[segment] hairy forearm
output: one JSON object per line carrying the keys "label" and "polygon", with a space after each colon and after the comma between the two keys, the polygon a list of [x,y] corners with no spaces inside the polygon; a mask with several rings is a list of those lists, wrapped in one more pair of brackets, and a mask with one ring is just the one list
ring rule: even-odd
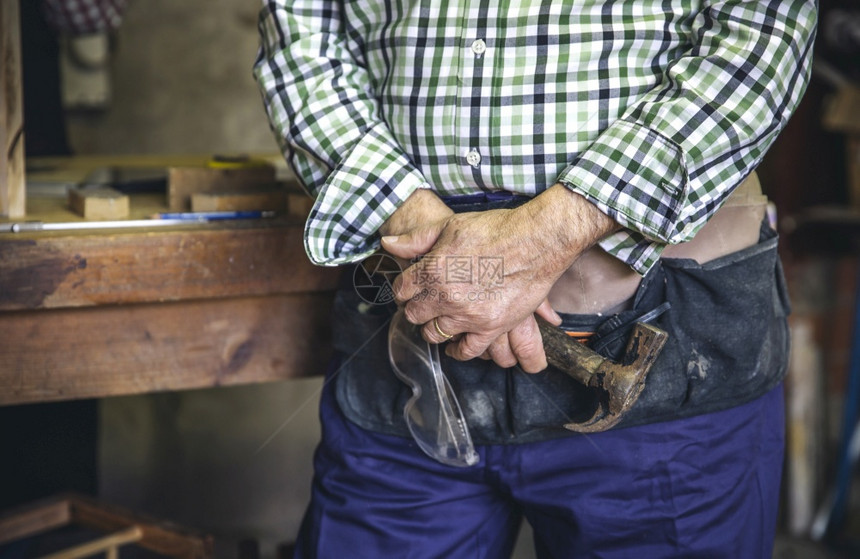
{"label": "hairy forearm", "polygon": [[518,209],[514,221],[521,230],[517,233],[521,239],[528,239],[524,253],[530,256],[534,266],[553,276],[553,280],[560,276],[583,252],[608,235],[620,229],[620,225],[605,214],[583,197],[560,184],[556,184]]}

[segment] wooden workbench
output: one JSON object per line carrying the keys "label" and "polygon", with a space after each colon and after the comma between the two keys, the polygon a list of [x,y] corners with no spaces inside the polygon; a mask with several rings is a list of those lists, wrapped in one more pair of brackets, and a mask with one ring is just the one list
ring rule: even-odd
{"label": "wooden workbench", "polygon": [[[339,270],[312,266],[303,252],[301,217],[289,217],[131,230],[0,234],[0,405],[97,397],[279,380],[322,373],[329,354],[328,313]],[[75,220],[61,199],[28,199],[28,219]],[[165,199],[148,195],[132,203],[132,218],[159,208]]]}

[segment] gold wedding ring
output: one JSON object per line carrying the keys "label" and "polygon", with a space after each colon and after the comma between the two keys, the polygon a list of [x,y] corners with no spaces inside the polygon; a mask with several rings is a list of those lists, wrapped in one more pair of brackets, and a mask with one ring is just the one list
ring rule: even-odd
{"label": "gold wedding ring", "polygon": [[453,335],[450,335],[446,333],[439,327],[438,322],[438,318],[434,318],[433,322],[436,330],[439,334],[447,340],[453,338]]}

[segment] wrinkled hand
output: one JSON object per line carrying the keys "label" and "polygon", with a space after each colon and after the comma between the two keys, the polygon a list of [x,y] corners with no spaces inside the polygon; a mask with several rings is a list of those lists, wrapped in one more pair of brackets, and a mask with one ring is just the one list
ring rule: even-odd
{"label": "wrinkled hand", "polygon": [[542,342],[533,314],[538,308],[552,321],[558,321],[545,299],[555,279],[542,268],[538,248],[525,243],[524,224],[515,222],[514,210],[494,210],[484,212],[459,214],[394,239],[383,238],[383,246],[390,252],[401,256],[428,248],[420,244],[438,233],[438,238],[425,258],[407,269],[394,284],[397,300],[406,303],[406,318],[416,324],[423,324],[423,336],[431,343],[441,343],[449,340],[439,332],[455,336],[446,347],[446,353],[462,361],[485,355],[506,368],[519,362],[526,371],[535,372],[547,367]]}
{"label": "wrinkled hand", "polygon": [[[536,312],[556,325],[561,321],[546,302],[547,293],[558,278],[580,253],[603,236],[617,228],[617,224],[582,198],[558,184],[519,208],[453,215],[444,220],[417,227],[407,234],[383,237],[383,247],[391,253],[403,257],[426,252],[425,258],[405,271],[394,283],[397,300],[406,304],[406,316],[413,324],[423,324],[423,335],[429,342],[440,343],[448,340],[438,330],[453,336],[445,352],[457,359],[490,358],[503,366],[511,366],[517,361],[527,372],[535,372],[547,367],[541,338],[534,317]],[[487,265],[500,265],[504,268],[502,277],[488,273]]]}
{"label": "wrinkled hand", "polygon": [[[402,263],[430,252],[453,213],[433,192],[420,190],[414,193],[389,219],[381,229],[384,239],[383,246]],[[529,314],[509,331],[501,333],[479,357],[491,359],[503,367],[511,367],[519,363],[528,372],[537,372],[547,367],[541,338],[533,315]],[[559,325],[561,320],[544,298],[535,312],[550,322]],[[424,329],[425,338],[432,343],[441,343],[449,340],[436,331],[435,326],[431,321]],[[453,346],[449,345],[448,353],[455,356]],[[393,241],[391,237],[399,237],[400,242]],[[458,335],[456,343],[462,336]]]}
{"label": "wrinkled hand", "polygon": [[545,320],[556,326],[561,325],[562,319],[553,309],[546,298],[536,310],[534,314],[529,316],[512,330],[500,336],[493,341],[484,353],[479,356],[483,359],[490,359],[502,367],[512,367],[518,364],[524,371],[532,373],[541,371],[547,367],[547,362],[542,339],[534,315],[540,316]]}
{"label": "wrinkled hand", "polygon": [[445,220],[455,214],[432,190],[420,189],[414,192],[389,218],[382,226],[379,231],[382,236],[393,236],[408,235],[413,241],[414,245],[427,248],[418,252],[404,250],[392,255],[396,257],[401,269],[406,269],[414,258],[424,255],[435,242]]}

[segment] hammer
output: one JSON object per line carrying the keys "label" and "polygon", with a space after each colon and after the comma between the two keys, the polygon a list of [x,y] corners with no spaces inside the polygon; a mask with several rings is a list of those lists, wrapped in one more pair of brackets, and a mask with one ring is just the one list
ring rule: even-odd
{"label": "hammer", "polygon": [[570,423],[563,425],[566,429],[577,432],[588,433],[604,431],[616,425],[636,402],[644,387],[647,374],[668,339],[668,333],[654,326],[640,322],[635,325],[621,361],[616,363],[602,356],[568,335],[562,330],[538,318],[539,326],[548,363],[586,386],[600,390],[598,409],[591,418],[581,423]]}

